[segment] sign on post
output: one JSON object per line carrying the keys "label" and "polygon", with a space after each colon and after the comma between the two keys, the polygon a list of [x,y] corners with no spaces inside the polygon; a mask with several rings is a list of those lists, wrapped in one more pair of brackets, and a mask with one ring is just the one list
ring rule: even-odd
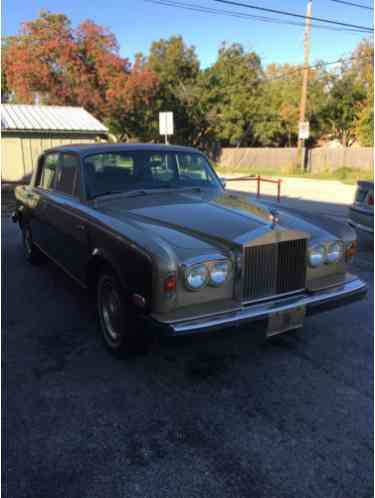
{"label": "sign on post", "polygon": [[173,112],[160,112],[159,115],[159,132],[160,134],[165,136],[165,143],[168,144],[168,137],[169,135],[173,135],[174,131]]}
{"label": "sign on post", "polygon": [[309,138],[310,131],[309,128],[309,122],[307,121],[305,122],[300,122],[299,125],[299,139],[301,140],[305,140]]}

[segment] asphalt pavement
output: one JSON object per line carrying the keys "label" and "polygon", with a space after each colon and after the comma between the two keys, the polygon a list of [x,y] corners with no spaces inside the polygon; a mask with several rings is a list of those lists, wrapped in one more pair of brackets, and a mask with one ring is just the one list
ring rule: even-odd
{"label": "asphalt pavement", "polygon": [[3,304],[3,492],[10,498],[109,498],[226,497],[365,498],[373,496],[373,255],[371,241],[361,241],[360,252],[351,270],[369,283],[368,299],[307,319],[303,332],[288,333],[261,344],[253,341],[251,329],[229,330],[222,334],[156,342],[147,353],[126,361],[115,360],[102,346],[96,323],[96,317],[89,297],[52,263],[35,268],[24,262],[18,228],[3,217],[2,230],[3,270],[2,274]]}

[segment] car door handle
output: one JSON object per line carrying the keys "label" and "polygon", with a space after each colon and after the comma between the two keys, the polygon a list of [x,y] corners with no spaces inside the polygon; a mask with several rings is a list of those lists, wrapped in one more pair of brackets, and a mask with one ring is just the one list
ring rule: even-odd
{"label": "car door handle", "polygon": [[85,226],[81,224],[77,224],[76,226],[75,224],[75,228],[80,231],[84,231],[85,230]]}

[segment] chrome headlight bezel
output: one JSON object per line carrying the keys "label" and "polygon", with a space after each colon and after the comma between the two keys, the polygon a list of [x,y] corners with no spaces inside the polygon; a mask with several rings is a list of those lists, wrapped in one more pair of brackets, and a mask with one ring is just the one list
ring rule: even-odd
{"label": "chrome headlight bezel", "polygon": [[332,264],[336,264],[342,261],[344,257],[345,250],[343,241],[339,240],[333,240],[311,246],[308,250],[308,263],[311,268],[316,268],[320,267],[325,264],[329,265]]}
{"label": "chrome headlight bezel", "polygon": [[[218,260],[209,260],[189,265],[184,268],[184,281],[186,288],[190,291],[198,291],[203,289],[207,286],[218,288],[223,286],[227,281],[231,273],[232,266],[230,260],[224,259]],[[202,276],[200,285],[193,285],[192,276],[198,271],[200,271]],[[221,266],[222,278],[218,277],[217,273],[220,273],[220,268]]]}
{"label": "chrome headlight bezel", "polygon": [[339,262],[343,259],[344,255],[344,245],[342,241],[338,240],[331,242],[327,244],[326,249],[327,253],[326,254],[326,263],[329,264],[334,264]]}
{"label": "chrome headlight bezel", "polygon": [[[216,287],[220,287],[225,284],[225,283],[229,277],[231,269],[231,263],[227,260],[223,260],[221,261],[217,261],[209,263],[209,285]],[[222,278],[218,277],[221,273]],[[215,275],[216,272],[216,277]]]}
{"label": "chrome headlight bezel", "polygon": [[323,244],[318,244],[310,247],[309,246],[308,253],[308,262],[310,267],[313,268],[317,268],[323,265],[326,261],[326,246]]}
{"label": "chrome headlight bezel", "polygon": [[[198,291],[202,289],[207,285],[209,278],[209,271],[208,267],[206,263],[199,263],[186,268],[184,272],[184,277],[186,287],[191,291]],[[201,281],[200,285],[194,285],[192,279],[198,271],[201,271]]]}

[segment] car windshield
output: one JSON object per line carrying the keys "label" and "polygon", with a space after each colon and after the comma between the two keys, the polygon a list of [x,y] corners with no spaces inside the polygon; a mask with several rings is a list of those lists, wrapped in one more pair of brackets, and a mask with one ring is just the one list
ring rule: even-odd
{"label": "car windshield", "polygon": [[84,161],[84,173],[87,192],[91,198],[109,193],[166,188],[213,188],[218,189],[222,188],[218,179],[205,157],[199,153],[189,152],[137,150],[139,151],[132,151],[103,152],[87,156]]}

